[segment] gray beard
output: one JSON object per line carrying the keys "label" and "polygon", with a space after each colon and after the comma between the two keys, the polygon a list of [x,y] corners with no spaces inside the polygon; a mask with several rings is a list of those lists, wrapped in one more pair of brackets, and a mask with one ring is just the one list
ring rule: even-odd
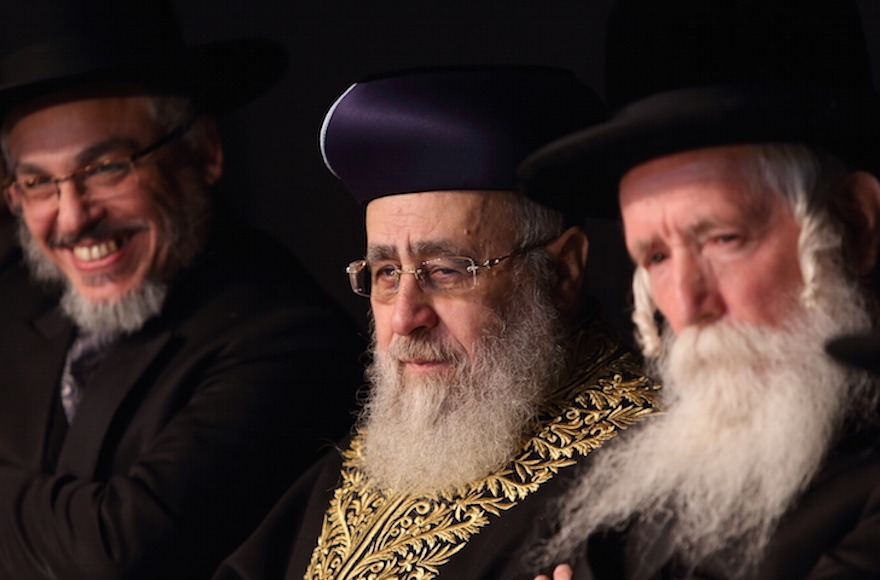
{"label": "gray beard", "polygon": [[[506,464],[521,447],[525,431],[547,393],[556,383],[565,363],[564,334],[558,321],[558,314],[547,294],[534,290],[521,290],[510,302],[510,312],[493,322],[495,332],[479,341],[471,358],[457,345],[439,341],[428,332],[410,337],[398,337],[385,353],[378,352],[373,341],[374,362],[366,370],[373,389],[359,419],[359,426],[364,438],[362,467],[373,485],[400,493],[432,493],[456,488],[484,477]],[[424,377],[408,375],[397,361],[400,356],[417,352],[453,361],[453,370]]]}
{"label": "gray beard", "polygon": [[102,303],[93,303],[80,295],[71,283],[67,282],[64,294],[59,303],[63,311],[82,331],[104,335],[130,334],[140,329],[151,318],[160,314],[167,292],[167,284],[147,279],[120,299],[114,302]]}
{"label": "gray beard", "polygon": [[[60,305],[63,311],[81,331],[106,335],[131,334],[142,328],[148,320],[160,314],[167,294],[167,284],[155,273],[118,300],[110,303],[94,303],[81,296],[73,284],[40,248],[28,229],[20,214],[17,218],[17,236],[33,279],[48,286],[63,289]],[[199,171],[195,168],[183,165],[164,175],[162,190],[167,193],[160,204],[159,195],[154,195],[154,202],[163,217],[160,236],[167,240],[171,274],[191,264],[203,245],[200,235],[210,214],[210,193]]]}
{"label": "gray beard", "polygon": [[865,373],[840,367],[824,353],[824,342],[830,337],[869,327],[872,323],[859,291],[840,274],[827,274],[818,309],[809,311],[797,306],[783,329],[748,328],[719,323],[703,329],[689,329],[676,338],[665,328],[663,353],[650,372],[662,379],[665,413],[641,424],[599,452],[560,506],[558,533],[542,548],[537,560],[546,564],[565,561],[591,533],[635,524],[633,533],[659,525],[670,552],[689,569],[707,565],[725,577],[740,578],[753,573],[778,522],[815,476],[846,419],[876,408],[876,385]]}
{"label": "gray beard", "polygon": [[116,301],[105,303],[94,303],[81,296],[74,285],[52,261],[42,251],[27,228],[22,219],[18,218],[18,236],[26,262],[34,279],[39,282],[64,288],[60,303],[61,309],[81,331],[106,336],[114,336],[133,333],[143,327],[146,321],[160,313],[167,293],[167,285],[161,282],[148,279]]}

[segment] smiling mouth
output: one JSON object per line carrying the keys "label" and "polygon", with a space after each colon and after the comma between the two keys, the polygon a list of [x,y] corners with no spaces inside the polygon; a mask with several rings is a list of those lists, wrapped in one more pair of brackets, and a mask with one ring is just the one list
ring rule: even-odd
{"label": "smiling mouth", "polygon": [[76,260],[82,263],[97,262],[123,249],[137,233],[147,229],[144,225],[135,225],[117,226],[98,224],[98,225],[77,233],[59,237],[49,242],[50,248],[70,250]]}
{"label": "smiling mouth", "polygon": [[125,244],[125,240],[115,240],[111,239],[72,247],[73,254],[78,261],[85,262],[93,262],[99,260],[119,251]]}

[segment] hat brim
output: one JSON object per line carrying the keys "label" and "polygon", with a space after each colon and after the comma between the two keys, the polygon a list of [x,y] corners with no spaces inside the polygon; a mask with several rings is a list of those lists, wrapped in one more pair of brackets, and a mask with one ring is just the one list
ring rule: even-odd
{"label": "hat brim", "polygon": [[253,99],[273,86],[285,72],[288,62],[288,52],[279,44],[264,38],[242,38],[160,52],[149,58],[133,61],[109,57],[98,67],[90,59],[84,59],[82,65],[68,61],[57,65],[57,71],[50,62],[44,69],[25,74],[13,74],[19,81],[0,86],[0,116],[5,116],[13,108],[37,97],[72,88],[106,82],[139,83],[149,88],[192,97],[204,111],[216,114],[235,108]]}
{"label": "hat brim", "polygon": [[794,142],[824,147],[860,168],[871,169],[870,164],[877,163],[880,138],[880,104],[875,93],[735,86],[720,86],[676,90],[649,97],[624,108],[609,121],[573,134],[549,144],[528,157],[519,170],[520,183],[528,195],[539,195],[592,217],[613,218],[618,216],[617,189],[621,177],[634,166],[655,158],[698,148],[749,143]]}
{"label": "hat brim", "polygon": [[826,346],[827,352],[840,361],[860,369],[876,372],[880,372],[880,331],[870,331],[863,333],[845,336],[830,341]]}

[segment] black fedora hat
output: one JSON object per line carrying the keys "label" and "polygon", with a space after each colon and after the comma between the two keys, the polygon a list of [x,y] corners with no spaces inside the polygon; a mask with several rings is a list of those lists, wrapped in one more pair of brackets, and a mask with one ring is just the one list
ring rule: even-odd
{"label": "black fedora hat", "polygon": [[168,0],[27,0],[4,2],[0,8],[0,117],[19,104],[40,96],[67,89],[98,83],[139,83],[151,88],[192,97],[208,112],[218,113],[244,103],[271,87],[286,69],[288,57],[285,48],[267,39],[249,38],[230,40],[195,46],[185,45],[172,3]]}
{"label": "black fedora hat", "polygon": [[840,361],[860,369],[868,370],[876,373],[880,371],[880,331],[874,330],[840,337],[829,341],[826,347],[827,352]]}
{"label": "black fedora hat", "polygon": [[873,171],[880,161],[880,104],[872,86],[870,64],[858,9],[853,0],[619,0],[610,14],[606,44],[606,90],[608,104],[613,113],[609,122],[567,136],[533,153],[520,169],[520,179],[527,191],[564,197],[598,218],[617,215],[616,187],[621,176],[635,165],[657,157],[697,148],[744,143],[795,142],[824,147],[856,167]]}
{"label": "black fedora hat", "polygon": [[[552,67],[517,65],[431,67],[390,72],[369,77],[352,85],[338,98],[327,113],[320,134],[320,147],[326,165],[362,205],[380,196],[414,192],[456,190],[517,190],[516,169],[531,151],[578,128],[605,120],[605,109],[599,97],[568,70]],[[565,207],[554,206],[538,196],[535,200],[565,212]]]}

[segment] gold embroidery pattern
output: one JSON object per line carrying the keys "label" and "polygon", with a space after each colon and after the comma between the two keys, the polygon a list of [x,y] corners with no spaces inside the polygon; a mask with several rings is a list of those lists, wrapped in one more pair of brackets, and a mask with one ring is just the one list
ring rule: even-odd
{"label": "gold embroidery pattern", "polygon": [[468,540],[490,522],[489,515],[498,516],[538,489],[562,469],[576,463],[576,455],[584,456],[616,435],[618,431],[632,425],[655,411],[657,386],[642,375],[639,367],[606,332],[603,323],[596,321],[578,331],[574,352],[578,363],[563,386],[555,392],[521,453],[501,470],[465,487],[431,497],[389,494],[367,485],[363,474],[357,467],[362,448],[361,437],[355,437],[344,455],[341,486],[336,489],[305,576],[305,580],[428,580],[437,576],[440,567],[465,546]]}

